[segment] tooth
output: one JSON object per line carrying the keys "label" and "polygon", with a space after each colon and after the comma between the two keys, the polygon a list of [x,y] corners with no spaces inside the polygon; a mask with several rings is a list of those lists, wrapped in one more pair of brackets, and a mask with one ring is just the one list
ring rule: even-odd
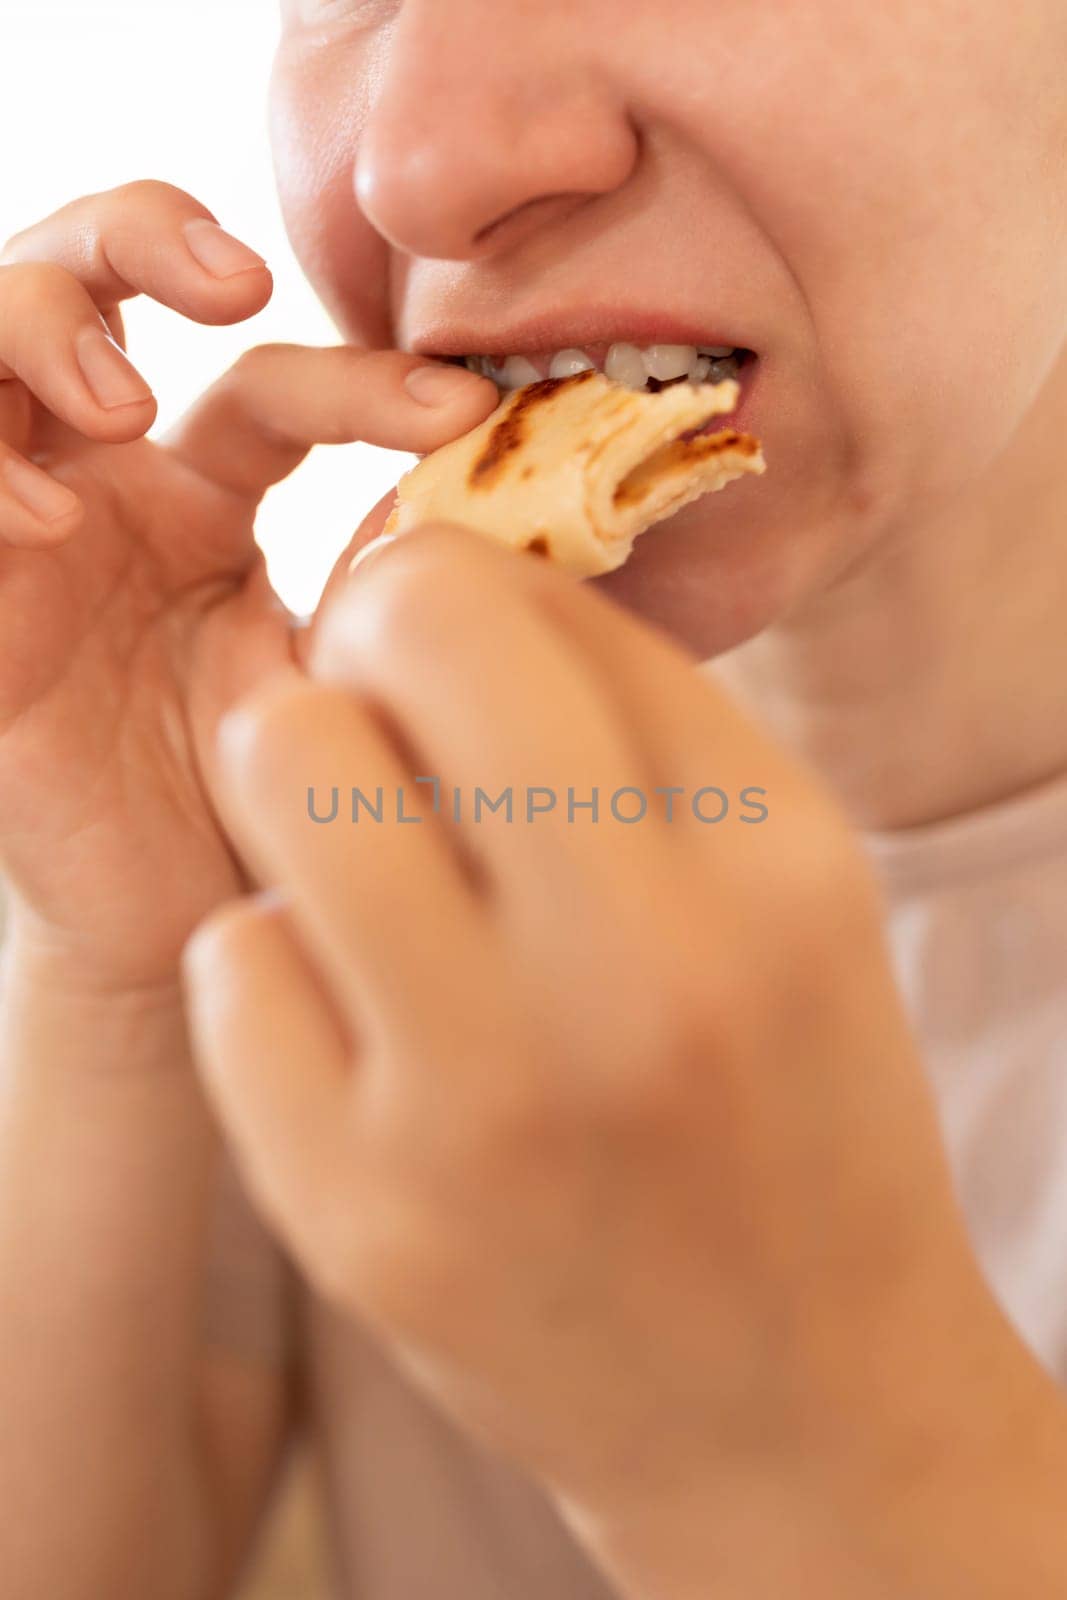
{"label": "tooth", "polygon": [[703,355],[707,355],[715,359],[719,359],[729,357],[733,355],[736,347],[729,347],[719,346],[717,347],[699,347],[699,353]]}
{"label": "tooth", "polygon": [[690,365],[687,376],[690,383],[702,383],[707,379],[712,363],[708,356],[700,355]]}
{"label": "tooth", "polygon": [[605,359],[604,372],[606,377],[630,389],[639,390],[646,388],[647,374],[642,354],[638,348],[628,343],[615,343],[610,348]]}
{"label": "tooth", "polygon": [[655,344],[646,348],[642,353],[647,376],[661,382],[686,376],[690,365],[697,355],[696,347],[691,346]]}
{"label": "tooth", "polygon": [[567,378],[583,371],[593,369],[594,363],[590,361],[583,351],[572,348],[558,352],[553,358],[549,370],[549,376],[554,379]]}
{"label": "tooth", "polygon": [[535,366],[525,357],[514,355],[508,357],[500,371],[499,384],[506,389],[518,389],[541,380],[541,375]]}
{"label": "tooth", "polygon": [[739,368],[737,360],[729,359],[716,360],[711,363],[707,379],[708,382],[715,383],[736,378],[738,374]]}

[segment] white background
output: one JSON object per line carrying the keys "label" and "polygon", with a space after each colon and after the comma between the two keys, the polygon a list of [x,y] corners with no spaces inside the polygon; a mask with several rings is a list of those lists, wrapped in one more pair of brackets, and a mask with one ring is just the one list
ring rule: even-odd
{"label": "white background", "polygon": [[[275,277],[275,296],[262,314],[234,328],[203,328],[143,299],[125,307],[131,353],[157,394],[161,413],[152,433],[162,431],[208,383],[250,345],[276,340],[321,345],[339,342],[336,331],[303,279],[285,237],[273,186],[266,122],[267,82],[279,25],[277,0],[0,0],[0,241],[76,197],[140,178],[161,178],[194,194],[230,230],[264,255]],[[331,563],[364,513],[416,458],[353,444],[316,450],[299,472],[267,496],[258,529],[276,587],[294,610],[312,610]]]}

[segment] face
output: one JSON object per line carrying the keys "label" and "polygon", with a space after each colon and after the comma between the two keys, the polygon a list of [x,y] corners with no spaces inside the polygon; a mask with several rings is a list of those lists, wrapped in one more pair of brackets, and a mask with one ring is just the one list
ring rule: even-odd
{"label": "face", "polygon": [[616,341],[736,345],[755,353],[743,369],[742,425],[762,438],[769,472],[699,501],[642,536],[627,567],[599,582],[708,656],[806,608],[929,522],[972,486],[1009,441],[1063,353],[1067,332],[1067,7],[1059,0],[754,0],[742,9],[689,0],[537,0],[283,0],[283,29],[271,94],[275,164],[290,236],[304,268],[347,340],[441,354],[538,355]]}

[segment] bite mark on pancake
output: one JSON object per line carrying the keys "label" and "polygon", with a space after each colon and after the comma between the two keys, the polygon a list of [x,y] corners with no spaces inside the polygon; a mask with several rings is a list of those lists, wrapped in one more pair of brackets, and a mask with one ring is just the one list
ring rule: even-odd
{"label": "bite mark on pancake", "polygon": [[740,386],[734,381],[706,392],[703,386],[679,383],[654,394],[629,390],[590,368],[569,378],[540,380],[509,396],[484,423],[424,458],[397,485],[395,504],[383,533],[402,533],[429,520],[457,521],[514,549],[550,561],[584,578],[617,569],[628,558],[637,535],[705,494],[716,492],[740,476],[765,471],[760,442],[739,431],[735,415]]}
{"label": "bite mark on pancake", "polygon": [[514,402],[490,434],[484,452],[474,463],[467,478],[470,489],[484,489],[490,486],[501,474],[510,456],[521,448],[527,436],[527,423],[531,412],[552,396],[565,384],[575,386],[596,375],[595,369],[589,369],[569,378],[541,380],[517,391]]}
{"label": "bite mark on pancake", "polygon": [[725,430],[714,434],[691,437],[680,437],[667,443],[651,454],[621,480],[613,493],[613,503],[618,507],[637,504],[654,488],[658,488],[668,476],[686,473],[699,463],[727,453],[735,453],[751,458],[760,451],[760,443],[754,437],[731,430]]}

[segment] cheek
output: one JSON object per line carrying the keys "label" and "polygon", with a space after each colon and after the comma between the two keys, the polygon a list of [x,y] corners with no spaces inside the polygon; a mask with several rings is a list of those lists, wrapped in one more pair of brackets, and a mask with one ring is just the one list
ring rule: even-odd
{"label": "cheek", "polygon": [[840,296],[826,307],[820,349],[827,389],[855,444],[853,466],[857,485],[866,485],[866,495],[919,519],[933,504],[970,489],[1018,433],[1051,373],[1063,347],[1067,285],[1056,285],[1062,273],[1033,219],[990,240],[988,226],[978,230],[968,205],[954,206],[949,198],[937,223],[906,233],[876,275],[842,277]]}
{"label": "cheek", "polygon": [[[756,221],[767,247],[788,270],[797,294],[782,345],[785,362],[803,361],[808,378],[812,441],[840,428],[865,500],[881,498],[892,482],[929,492],[951,491],[1002,447],[1026,412],[1058,353],[1067,319],[1063,81],[1048,66],[1067,42],[1067,9],[1060,0],[1017,0],[1015,12],[970,0],[963,30],[958,0],[896,0],[893,6],[857,6],[850,0],[809,0],[802,27],[790,0],[754,0],[719,93],[714,122],[693,115],[688,128]],[[701,109],[696,92],[673,100]]]}
{"label": "cheek", "polygon": [[375,345],[388,342],[387,262],[385,246],[359,212],[354,193],[355,152],[367,111],[368,64],[353,57],[356,51],[332,46],[328,51],[284,40],[275,60],[270,89],[270,129],[276,184],[288,235],[304,273],[346,340]]}

